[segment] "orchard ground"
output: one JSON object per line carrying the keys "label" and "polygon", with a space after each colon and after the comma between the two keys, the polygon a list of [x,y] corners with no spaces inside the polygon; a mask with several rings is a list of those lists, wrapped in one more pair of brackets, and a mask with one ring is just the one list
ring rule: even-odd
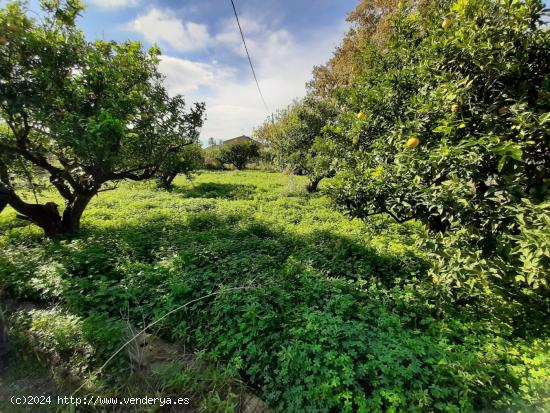
{"label": "orchard ground", "polygon": [[[509,320],[485,319],[457,305],[438,307],[429,292],[433,281],[426,275],[431,263],[418,246],[421,226],[415,223],[397,224],[380,215],[366,221],[352,220],[336,211],[325,194],[305,194],[306,178],[264,171],[201,172],[192,182],[178,176],[171,192],[158,190],[153,183],[122,183],[119,188],[96,196],[85,213],[81,231],[77,236],[47,241],[38,228],[18,219],[9,207],[0,217],[0,290],[20,304],[10,308],[13,346],[12,367],[0,377],[0,384],[19,380],[18,371],[37,371],[38,378],[12,391],[22,391],[27,386],[38,392],[46,377],[52,383],[42,390],[62,394],[86,382],[81,394],[144,396],[132,393],[134,376],[143,375],[143,365],[136,366],[136,355],[124,350],[98,378],[93,373],[127,339],[129,327],[140,328],[181,305],[209,293],[239,287],[195,303],[160,322],[151,333],[183,348],[207,364],[207,368],[181,368],[181,360],[166,360],[145,370],[147,377],[138,377],[150,395],[193,395],[196,411],[238,411],[240,390],[254,392],[277,412],[364,411],[452,411],[543,411],[549,407],[550,342],[544,337],[518,337]],[[40,200],[61,202],[53,194],[43,193]]]}

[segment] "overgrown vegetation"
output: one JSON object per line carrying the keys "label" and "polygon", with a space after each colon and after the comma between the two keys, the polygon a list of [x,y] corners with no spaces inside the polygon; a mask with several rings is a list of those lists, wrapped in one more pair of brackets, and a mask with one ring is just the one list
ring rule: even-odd
{"label": "overgrown vegetation", "polygon": [[[85,42],[73,22],[80,9],[78,2],[42,2],[51,15],[43,26],[30,19],[15,2],[0,12],[0,27],[7,35],[0,45],[5,80],[1,85],[0,180],[6,184],[11,207],[0,216],[0,289],[24,306],[10,310],[13,340],[42,365],[54,365],[55,380],[71,388],[84,384],[83,394],[126,394],[138,370],[154,395],[191,389],[197,411],[240,411],[237,394],[249,386],[277,412],[541,412],[550,411],[550,131],[550,36],[541,0],[456,0],[421,1],[363,0],[350,16],[352,27],[328,63],[315,69],[308,96],[265,122],[255,133],[264,146],[246,142],[199,148],[196,143],[205,108],[201,103],[187,111],[182,97],[168,98],[157,70],[158,50],[144,52],[136,43]],[[167,344],[168,363],[148,369],[140,349],[124,351],[99,375],[97,370],[132,332],[177,309],[144,338]],[[185,346],[206,365],[178,363],[172,346]],[[258,159],[291,173],[240,171]],[[237,171],[201,172],[192,182],[176,175],[191,175],[202,166],[217,170],[229,165]],[[116,191],[101,193],[109,182],[120,184]],[[65,215],[60,216],[55,206],[65,198]],[[28,219],[46,229],[47,238]],[[80,216],[90,203],[79,232]]]}
{"label": "overgrown vegetation", "polygon": [[[250,286],[248,290],[231,291],[196,304],[162,322],[157,334],[229,363],[228,368],[259,389],[262,398],[279,411],[417,411],[544,410],[548,405],[548,343],[542,336],[519,338],[507,318],[480,318],[457,306],[436,307],[431,299],[432,280],[428,273],[430,259],[416,244],[423,229],[415,223],[401,225],[383,217],[351,221],[332,209],[328,198],[304,195],[305,178],[251,171],[203,173],[190,184],[179,177],[171,194],[157,190],[150,184],[129,184],[93,200],[79,237],[45,241],[37,228],[15,220],[13,211],[1,217],[0,288],[22,298],[56,303],[72,316],[71,327],[85,326],[95,339],[77,347],[66,343],[63,332],[59,340],[47,332],[57,324],[46,313],[34,324],[37,342],[48,354],[67,354],[68,360],[91,345],[98,360],[104,360],[114,349],[117,338],[107,327],[122,315],[138,328],[183,303],[222,288]],[[544,320],[533,317],[531,324],[545,330]],[[124,369],[124,359],[118,360],[112,368]]]}

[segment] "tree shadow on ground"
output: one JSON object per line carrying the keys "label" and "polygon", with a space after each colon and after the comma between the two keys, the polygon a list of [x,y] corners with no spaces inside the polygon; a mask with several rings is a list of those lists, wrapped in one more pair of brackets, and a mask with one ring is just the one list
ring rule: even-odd
{"label": "tree shadow on ground", "polygon": [[256,191],[256,187],[252,185],[215,183],[207,182],[209,183],[203,183],[186,187],[174,186],[171,191],[174,193],[180,194],[187,198],[209,198],[213,199],[217,198],[221,198],[233,200],[244,199],[252,199]]}
{"label": "tree shadow on ground", "polygon": [[[88,223],[77,237],[37,245],[36,253],[43,254],[44,265],[61,268],[59,272],[64,279],[62,285],[75,293],[73,305],[80,300],[96,302],[98,290],[109,285],[123,284],[136,273],[147,272],[156,280],[168,276],[177,278],[177,274],[167,274],[158,268],[169,262],[184,278],[192,272],[194,278],[204,277],[203,282],[214,286],[221,282],[234,286],[250,279],[271,280],[289,272],[289,266],[296,266],[296,274],[306,274],[322,283],[329,279],[337,279],[347,282],[363,280],[390,287],[410,277],[424,274],[428,265],[423,259],[409,252],[398,254],[385,253],[357,242],[349,237],[327,231],[314,230],[307,234],[288,233],[269,224],[236,213],[228,214],[209,210],[185,213],[185,220],[180,216],[157,216],[130,223],[122,221],[116,225],[98,226]],[[11,274],[0,274],[10,284],[10,279],[17,279],[18,291],[28,282],[28,296],[40,297],[44,293],[36,290],[36,274],[49,271],[26,267],[20,256],[13,256],[13,262],[4,262],[4,270],[20,267],[21,271]],[[145,285],[134,285],[135,290],[146,295],[150,293]],[[66,292],[56,293],[63,300],[67,299]],[[112,313],[120,314],[118,307]],[[86,311],[94,311],[93,305]],[[80,305],[84,311],[87,305]]]}
{"label": "tree shadow on ground", "polygon": [[[159,333],[162,337],[212,351],[223,361],[247,355],[240,371],[250,385],[261,388],[267,379],[254,371],[274,372],[281,368],[281,350],[293,354],[308,354],[312,364],[323,366],[323,374],[309,373],[299,358],[285,367],[289,369],[289,380],[296,374],[296,381],[276,387],[282,398],[293,398],[288,389],[300,387],[305,394],[327,384],[323,375],[338,377],[344,372],[352,372],[351,384],[343,390],[369,395],[369,377],[359,374],[360,366],[381,359],[382,369],[406,369],[412,365],[423,366],[403,386],[414,386],[419,380],[438,379],[437,360],[452,360],[457,372],[468,371],[473,356],[488,375],[502,368],[497,360],[484,360],[484,349],[462,348],[462,337],[455,337],[433,321],[433,314],[423,297],[408,297],[406,307],[392,290],[413,275],[421,279],[425,277],[427,264],[411,251],[396,255],[383,253],[340,234],[314,230],[307,234],[290,233],[248,216],[201,210],[184,216],[146,217],[138,222],[122,222],[107,226],[89,224],[75,239],[53,241],[38,246],[52,268],[60,268],[56,296],[61,306],[84,317],[97,313],[117,318],[123,313],[134,325],[141,326],[185,303],[223,288],[250,286],[254,289],[229,292],[197,303],[165,320]],[[52,284],[37,283],[35,274],[49,274],[43,269],[29,268],[16,274],[19,292],[27,284],[28,296],[40,297],[52,290]],[[9,287],[10,278],[0,264],[0,277]],[[463,366],[459,355],[465,351],[472,354]],[[265,373],[271,382],[281,379],[270,373]],[[344,367],[333,363],[333,356],[344,363]],[[11,268],[23,266],[24,262],[12,262]],[[503,384],[514,381],[502,375]],[[377,286],[366,292],[364,284]],[[418,352],[408,350],[410,346],[418,346]],[[425,365],[428,352],[432,365]],[[266,400],[276,405],[279,399]],[[410,289],[409,294],[422,294]],[[424,329],[423,320],[429,321]]]}

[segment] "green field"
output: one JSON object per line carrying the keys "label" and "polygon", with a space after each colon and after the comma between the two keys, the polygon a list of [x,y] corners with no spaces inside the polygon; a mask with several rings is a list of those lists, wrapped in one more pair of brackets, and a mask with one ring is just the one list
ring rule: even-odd
{"label": "green field", "polygon": [[[424,287],[432,282],[426,275],[430,263],[416,242],[421,227],[412,222],[401,226],[381,217],[365,221],[351,220],[335,210],[324,195],[308,195],[303,191],[305,179],[278,173],[249,171],[241,172],[204,172],[191,182],[179,177],[172,192],[157,190],[153,183],[124,183],[116,190],[98,194],[84,215],[82,232],[72,238],[45,240],[40,229],[17,219],[10,208],[0,218],[0,289],[21,300],[48,303],[48,308],[12,316],[19,356],[38,354],[42,364],[63,367],[62,381],[70,377],[78,383],[97,368],[125,340],[125,324],[140,327],[191,300],[214,292],[240,287],[200,301],[166,318],[152,331],[167,341],[184,345],[216,366],[213,382],[241,381],[278,412],[357,411],[424,411],[435,405],[439,411],[501,411],[543,408],[548,396],[547,370],[549,349],[539,340],[501,339],[511,333],[505,321],[486,320],[465,310],[445,310],[435,307]],[[237,404],[224,386],[197,385],[201,378],[178,373],[156,392],[197,391],[202,411],[234,411]],[[85,388],[90,392],[123,392],[119,380],[129,372],[128,352],[122,352],[96,383]]]}

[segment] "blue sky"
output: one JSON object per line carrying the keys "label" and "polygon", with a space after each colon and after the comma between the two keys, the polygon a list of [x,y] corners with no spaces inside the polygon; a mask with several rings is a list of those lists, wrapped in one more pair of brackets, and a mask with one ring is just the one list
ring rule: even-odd
{"label": "blue sky", "polygon": [[[84,0],[88,7],[78,22],[89,39],[99,38],[119,40],[138,39],[147,47],[157,42],[163,53],[160,69],[166,76],[166,85],[171,94],[182,93],[191,101],[204,101],[207,105],[207,120],[201,135],[203,142],[209,138],[228,139],[241,134],[250,134],[268,115],[259,96],[251,74],[234,18],[230,0]],[[310,79],[313,66],[327,60],[347,29],[345,17],[357,4],[359,0],[234,0],[241,18],[241,22],[264,95],[271,111],[284,107],[294,99],[305,95],[305,83]],[[31,0],[31,8],[37,8],[37,0]]]}
{"label": "blue sky", "polygon": [[[79,23],[89,39],[100,38],[119,40],[134,39],[142,40],[146,47],[157,42],[163,53],[160,69],[167,76],[166,83],[171,94],[182,93],[191,101],[205,101],[207,105],[207,120],[200,137],[205,142],[209,137],[228,139],[241,134],[250,134],[268,115],[259,96],[249,68],[229,0],[185,0],[181,1],[159,0],[85,0],[88,6]],[[310,79],[312,67],[325,62],[341,39],[347,27],[345,18],[359,0],[235,0],[263,93],[271,111],[288,105],[293,99],[304,95],[306,81]]]}

